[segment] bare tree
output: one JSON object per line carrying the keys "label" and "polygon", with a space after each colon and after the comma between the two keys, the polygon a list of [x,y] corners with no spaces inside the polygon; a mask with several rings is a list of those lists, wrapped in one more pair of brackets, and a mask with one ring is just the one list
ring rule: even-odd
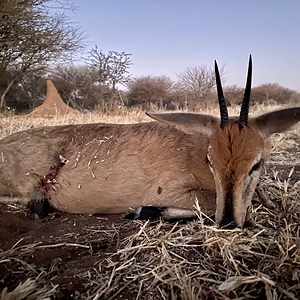
{"label": "bare tree", "polygon": [[129,81],[130,77],[128,69],[132,64],[130,58],[131,54],[123,52],[120,53],[116,51],[110,51],[106,54],[101,51],[103,50],[98,50],[97,45],[95,45],[95,48],[90,51],[90,55],[87,61],[91,68],[91,70],[96,82],[97,82],[101,85],[106,85],[111,86],[116,91],[116,84],[120,84],[124,85]]}
{"label": "bare tree", "polygon": [[[196,102],[202,101],[204,99],[211,93],[214,91],[216,83],[215,82],[215,74],[214,69],[205,65],[200,65],[198,66],[188,67],[182,72],[176,74],[178,79],[176,85],[176,89],[178,92],[185,93],[186,97],[189,101]],[[220,69],[220,75],[223,83],[224,82],[225,68],[224,64]]]}
{"label": "bare tree", "polygon": [[[0,108],[5,107],[5,97],[11,86],[25,74],[31,70],[40,68],[44,68],[47,63],[56,61],[64,55],[64,59],[69,59],[74,53],[82,48],[83,34],[79,27],[74,26],[69,22],[69,18],[63,13],[51,13],[51,9],[50,5],[55,2],[48,0],[0,0],[1,19],[0,24],[0,73],[8,73],[10,78],[9,83],[5,85],[0,83],[0,96],[1,94]],[[66,2],[56,1],[59,6],[54,9],[73,9],[74,7]]]}

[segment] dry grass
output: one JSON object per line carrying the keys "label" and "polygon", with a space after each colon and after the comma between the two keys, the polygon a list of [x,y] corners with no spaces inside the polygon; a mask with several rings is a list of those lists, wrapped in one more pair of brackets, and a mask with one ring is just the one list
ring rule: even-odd
{"label": "dry grass", "polygon": [[52,289],[48,289],[48,287],[46,287],[38,288],[37,285],[34,280],[28,279],[23,283],[20,283],[13,291],[9,292],[7,292],[7,288],[3,289],[0,295],[0,299],[3,300],[50,300],[51,298],[55,293],[57,286],[53,287]]}
{"label": "dry grass", "polygon": [[[246,229],[225,230],[218,228],[199,213],[199,220],[185,224],[152,223],[148,222],[139,224],[140,228],[138,233],[123,241],[119,251],[108,260],[100,262],[99,266],[106,266],[105,272],[100,272],[97,280],[98,286],[88,299],[113,299],[120,290],[120,281],[122,288],[128,289],[136,295],[136,299],[273,299],[300,299],[300,193],[300,178],[291,185],[290,180],[293,167],[288,176],[283,182],[277,177],[271,178],[270,174],[265,174],[262,179],[265,189],[276,204],[276,210],[271,210],[261,206],[257,200],[250,213],[256,225]],[[298,141],[300,136],[298,132]]]}
{"label": "dry grass", "polygon": [[[251,215],[256,224],[246,229],[225,230],[218,228],[199,211],[199,220],[182,224],[171,224],[163,222],[135,222],[139,228],[138,232],[121,241],[117,251],[105,260],[101,260],[95,268],[97,275],[92,281],[85,295],[81,295],[81,299],[124,299],[125,295],[129,299],[246,299],[300,299],[300,175],[293,177],[296,165],[300,166],[300,131],[287,133],[273,136],[273,151],[267,171],[262,177],[262,183],[267,193],[276,205],[276,209],[272,210],[261,206],[255,197]],[[16,117],[1,119],[2,136],[22,129],[44,125],[54,125],[70,123],[97,122],[128,123],[146,121],[146,118],[140,110],[131,112],[123,111],[113,116],[107,116],[94,114],[74,119],[58,118],[48,119]],[[18,255],[34,252],[39,245],[28,245],[20,247],[16,245],[13,249],[0,253],[0,263],[12,259],[18,259]],[[17,298],[9,297],[6,291],[2,291],[0,299],[45,299],[54,293],[56,287],[49,286],[44,292],[44,298]],[[258,106],[253,109],[255,114],[279,108]],[[33,284],[32,294],[35,290],[34,281],[30,280],[17,288],[25,290]],[[232,107],[229,114],[238,114],[239,107]],[[218,115],[218,109],[212,109],[204,112]],[[284,168],[285,172],[283,179],[277,172]],[[38,282],[38,277],[32,270],[33,277]],[[57,247],[61,245],[49,245],[45,247]]]}
{"label": "dry grass", "polygon": [[67,115],[63,116],[59,115],[52,117],[37,117],[25,115],[8,116],[0,115],[0,130],[1,128],[0,138],[13,133],[14,132],[24,130],[35,127],[50,126],[55,126],[69,124],[97,123],[122,123],[127,124],[132,123],[149,121],[150,119],[146,116],[142,110],[138,109],[127,110],[126,108],[121,108],[112,114],[108,114],[96,113],[77,115]]}
{"label": "dry grass", "polygon": [[129,289],[131,293],[136,295],[136,299],[246,299],[258,297],[268,299],[284,298],[299,299],[300,295],[299,275],[300,261],[299,216],[300,210],[289,202],[286,208],[286,217],[280,216],[261,207],[256,207],[252,213],[255,217],[257,224],[255,228],[243,230],[223,230],[211,225],[207,225],[200,220],[183,225],[176,224],[172,225],[165,223],[152,224],[148,222],[140,224],[140,231],[123,243],[121,249],[112,258],[100,263],[108,269],[101,272],[97,280],[98,286],[88,299],[113,299],[117,292],[121,293],[120,287]]}
{"label": "dry grass", "polygon": [[[120,109],[108,114],[98,113],[94,112],[89,114],[75,115],[67,115],[63,116],[59,115],[52,117],[36,117],[25,115],[8,116],[0,115],[0,131],[1,129],[0,138],[1,138],[14,132],[24,130],[35,127],[50,126],[55,126],[69,124],[96,123],[121,123],[126,124],[151,121],[140,108],[133,108],[129,110],[123,107],[120,108]],[[270,111],[287,107],[290,105],[283,106],[277,105],[272,106],[266,105],[257,105],[250,108],[251,115],[258,115]],[[202,107],[198,107],[198,112],[212,115],[219,116],[219,108],[212,106],[206,106]],[[228,108],[229,115],[239,115],[240,110],[240,106],[234,105]]]}

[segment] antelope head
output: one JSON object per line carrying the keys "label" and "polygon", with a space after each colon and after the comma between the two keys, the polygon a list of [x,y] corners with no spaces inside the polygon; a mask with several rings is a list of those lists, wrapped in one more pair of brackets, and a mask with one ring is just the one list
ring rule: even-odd
{"label": "antelope head", "polygon": [[217,224],[224,225],[233,222],[239,227],[243,226],[248,210],[251,204],[252,197],[259,180],[260,173],[264,162],[267,158],[269,153],[269,148],[264,139],[264,135],[260,131],[248,121],[249,104],[251,88],[252,66],[252,60],[250,55],[249,63],[247,81],[239,118],[229,118],[225,98],[223,92],[217,63],[215,61],[215,72],[221,120],[220,121],[220,126],[210,135],[207,158],[210,170],[214,176],[217,194],[215,216]]}
{"label": "antelope head", "polygon": [[[246,86],[240,113],[239,117],[229,117],[225,99],[223,92],[217,63],[215,61],[215,71],[221,119],[208,115],[189,113],[148,114],[151,118],[170,123],[188,134],[192,134],[195,139],[200,139],[204,141],[203,137],[206,138],[207,145],[206,162],[214,178],[217,198],[215,216],[216,222],[222,226],[233,222],[237,227],[243,227],[248,211],[251,205],[252,196],[259,181],[259,177],[264,163],[267,159],[269,155],[271,146],[269,137],[274,133],[278,133],[298,128],[300,119],[300,107],[296,107],[272,112],[253,118],[248,118],[252,71],[252,59],[250,55]],[[199,157],[205,157],[203,153],[199,153]]]}
{"label": "antelope head", "polygon": [[217,195],[215,216],[217,224],[224,225],[233,222],[239,227],[243,226],[249,209],[251,205],[252,196],[258,183],[263,164],[269,157],[271,145],[269,137],[276,132],[281,132],[294,129],[299,125],[300,117],[300,107],[297,107],[273,112],[262,115],[255,118],[248,118],[252,71],[252,59],[250,54],[246,86],[240,113],[238,118],[229,118],[226,104],[223,92],[217,63],[215,61],[215,72],[221,119],[220,124],[211,133],[209,137],[209,143],[207,157],[209,167],[214,177]]}

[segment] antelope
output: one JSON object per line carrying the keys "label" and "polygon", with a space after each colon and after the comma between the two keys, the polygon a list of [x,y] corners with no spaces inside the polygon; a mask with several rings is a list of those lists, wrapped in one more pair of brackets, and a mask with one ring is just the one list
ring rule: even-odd
{"label": "antelope", "polygon": [[194,206],[197,199],[202,212],[208,215],[215,215],[215,222],[221,226],[231,223],[240,228],[244,225],[254,192],[258,186],[261,170],[270,153],[270,135],[294,129],[300,122],[300,106],[268,113],[252,118],[248,118],[252,71],[252,60],[250,55],[245,92],[239,117],[229,117],[221,83],[217,62],[215,60],[215,71],[220,113],[220,118],[198,113],[146,113],[156,121],[134,124],[89,124],[36,128],[18,132],[6,137],[0,141],[0,196],[19,197],[22,203],[29,205],[36,219],[45,216],[50,206],[62,211],[78,214],[116,214],[130,212],[128,217],[135,219],[160,215],[167,219],[195,216]]}

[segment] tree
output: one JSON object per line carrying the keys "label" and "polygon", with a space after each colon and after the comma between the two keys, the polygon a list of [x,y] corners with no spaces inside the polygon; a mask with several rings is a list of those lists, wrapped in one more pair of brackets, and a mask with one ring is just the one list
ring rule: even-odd
{"label": "tree", "polygon": [[130,77],[128,69],[132,64],[130,58],[131,54],[123,52],[120,53],[116,51],[110,51],[106,54],[101,51],[103,50],[98,50],[97,45],[94,46],[96,47],[89,52],[90,56],[87,60],[91,68],[92,73],[95,80],[100,85],[106,85],[111,86],[116,91],[116,84],[120,84],[124,85],[129,81]]}
{"label": "tree", "polygon": [[150,103],[160,106],[164,106],[168,102],[170,102],[170,98],[172,94],[173,82],[169,77],[165,76],[140,76],[142,77],[137,77],[130,81],[127,86],[128,88],[128,106],[140,105],[147,109],[150,105]]}
{"label": "tree", "polygon": [[[195,103],[201,101],[209,96],[215,89],[216,83],[215,78],[215,74],[214,69],[205,65],[200,65],[198,66],[188,67],[182,72],[176,74],[178,79],[176,86],[176,90],[179,92],[184,93],[187,100],[189,102]],[[220,74],[222,82],[224,83],[225,65],[220,68]]]}
{"label": "tree", "polygon": [[[81,43],[83,39],[82,32],[79,27],[74,27],[69,22],[69,18],[63,13],[55,13],[51,14],[51,7],[48,6],[54,1],[48,0],[0,0],[1,19],[0,24],[0,74],[4,74],[9,75],[9,79],[6,85],[0,83],[0,96],[1,94],[0,108],[5,107],[5,96],[13,84],[28,72],[44,67],[50,62],[56,61],[64,55],[64,59],[70,59],[74,53],[82,48]],[[61,6],[54,9],[73,9],[74,6],[56,1]]]}
{"label": "tree", "polygon": [[40,68],[34,69],[30,68],[30,71],[26,72],[22,77],[19,82],[18,86],[20,86],[24,92],[26,96],[24,100],[28,105],[30,111],[34,109],[36,107],[42,104],[45,99],[46,91],[47,93],[47,88],[46,83],[47,79],[45,70]]}
{"label": "tree", "polygon": [[[29,110],[28,101],[28,95],[24,92],[23,87],[19,84],[15,84],[11,86],[11,87],[5,98],[6,106],[5,110],[17,112],[18,111],[27,111]],[[11,77],[9,73],[7,72],[8,73],[4,73],[0,74],[1,78],[0,84],[1,83],[0,89],[4,90],[10,82]]]}
{"label": "tree", "polygon": [[64,100],[67,104],[71,104],[72,107],[79,110],[88,109],[93,109],[97,103],[94,97],[94,82],[91,76],[89,66],[85,65],[81,65],[77,66],[72,64],[60,64],[51,70],[51,77],[59,93]]}

